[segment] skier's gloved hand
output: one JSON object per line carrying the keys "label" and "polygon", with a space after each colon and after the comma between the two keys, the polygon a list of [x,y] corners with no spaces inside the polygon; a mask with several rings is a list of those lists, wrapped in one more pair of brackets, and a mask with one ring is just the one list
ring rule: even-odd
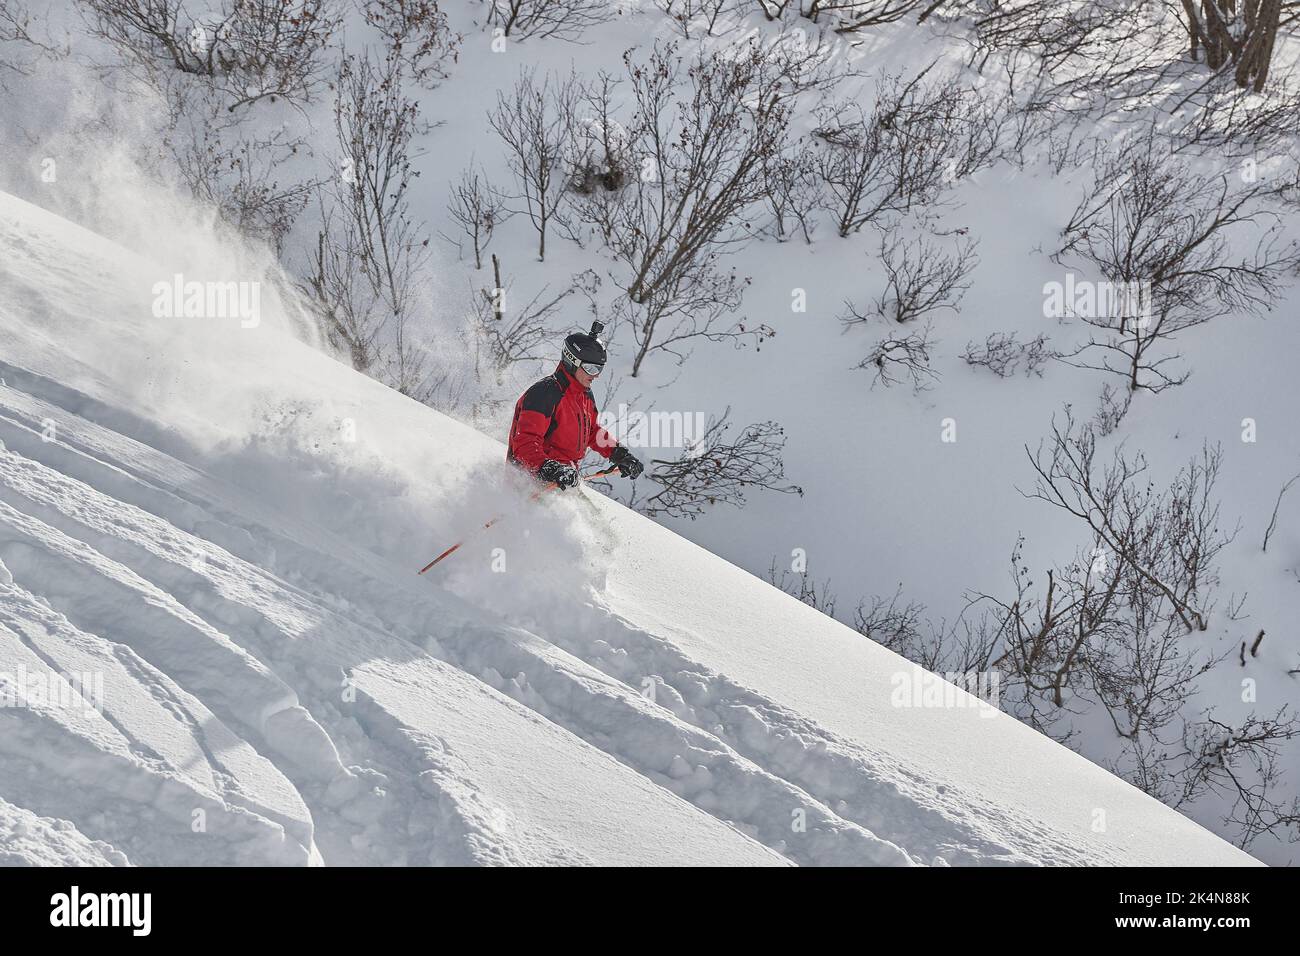
{"label": "skier's gloved hand", "polygon": [[626,478],[635,479],[643,472],[643,464],[624,447],[620,445],[614,448],[610,456],[611,463],[619,468],[621,475]]}
{"label": "skier's gloved hand", "polygon": [[558,486],[562,490],[576,485],[578,481],[578,471],[572,464],[547,459],[538,470],[539,477]]}

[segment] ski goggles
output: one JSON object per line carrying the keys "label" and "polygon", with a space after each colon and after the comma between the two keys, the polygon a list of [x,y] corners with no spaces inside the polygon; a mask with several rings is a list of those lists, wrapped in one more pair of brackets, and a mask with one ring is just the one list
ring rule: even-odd
{"label": "ski goggles", "polygon": [[598,377],[604,369],[602,364],[582,362],[577,366],[589,375],[593,377]]}

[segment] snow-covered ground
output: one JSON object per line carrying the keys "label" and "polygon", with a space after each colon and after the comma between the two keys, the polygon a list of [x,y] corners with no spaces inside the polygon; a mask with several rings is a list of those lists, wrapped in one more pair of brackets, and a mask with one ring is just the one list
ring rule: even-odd
{"label": "snow-covered ground", "polygon": [[[1253,858],[1092,763],[959,691],[899,707],[898,684],[925,676],[905,660],[686,539],[596,494],[549,496],[534,504],[502,466],[501,443],[384,387],[321,353],[277,300],[263,300],[261,324],[154,317],[150,307],[154,282],[193,264],[184,242],[145,257],[6,193],[0,208],[0,664],[13,706],[0,707],[0,861],[162,864],[1006,864],[1244,865]],[[424,578],[414,573],[423,562],[500,510],[508,517]],[[74,696],[50,675],[78,677]]]}

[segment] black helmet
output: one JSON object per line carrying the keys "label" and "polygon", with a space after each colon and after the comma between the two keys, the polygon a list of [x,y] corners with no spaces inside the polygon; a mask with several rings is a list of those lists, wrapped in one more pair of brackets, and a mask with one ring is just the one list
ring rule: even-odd
{"label": "black helmet", "polygon": [[[595,366],[602,367],[606,364],[607,356],[605,345],[598,337],[604,326],[598,321],[593,323],[589,333],[576,332],[566,337],[562,354],[562,362],[571,372],[580,366]],[[599,367],[593,374],[599,375]]]}

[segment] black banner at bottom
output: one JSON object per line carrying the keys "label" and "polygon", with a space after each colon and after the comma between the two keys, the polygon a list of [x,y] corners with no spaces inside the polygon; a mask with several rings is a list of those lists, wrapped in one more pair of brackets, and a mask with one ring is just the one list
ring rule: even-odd
{"label": "black banner at bottom", "polygon": [[534,937],[580,933],[589,944],[603,928],[620,935],[669,933],[684,943],[704,934],[738,942],[752,937],[770,944],[773,929],[786,929],[813,943],[820,934],[886,934],[894,946],[913,936],[919,945],[1011,930],[1079,941],[1130,936],[1175,941],[1193,933],[1230,944],[1241,933],[1276,932],[1289,926],[1296,884],[1290,871],[1259,869],[1039,869],[823,870],[537,870],[181,869],[0,869],[0,917],[8,943],[53,941],[75,931],[85,943],[94,935],[119,944],[150,940],[197,945],[267,941],[375,942],[376,933],[428,935],[442,926],[460,933],[482,929],[494,939],[520,931]]}

